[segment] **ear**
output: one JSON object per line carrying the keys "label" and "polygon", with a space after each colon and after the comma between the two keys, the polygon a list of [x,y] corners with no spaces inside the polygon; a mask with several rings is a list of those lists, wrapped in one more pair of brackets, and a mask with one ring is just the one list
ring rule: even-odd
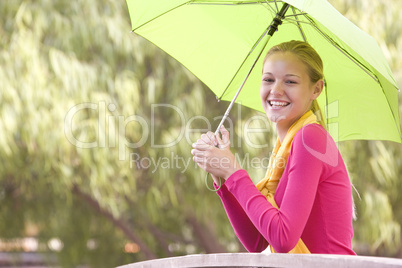
{"label": "ear", "polygon": [[311,97],[311,100],[314,100],[318,98],[318,97],[321,93],[323,89],[324,84],[323,80],[321,80],[317,81],[314,85],[314,89],[313,93]]}

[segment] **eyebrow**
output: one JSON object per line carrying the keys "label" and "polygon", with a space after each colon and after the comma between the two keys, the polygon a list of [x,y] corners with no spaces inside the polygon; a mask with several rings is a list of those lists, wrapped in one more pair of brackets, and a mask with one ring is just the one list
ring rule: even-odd
{"label": "eyebrow", "polygon": [[[292,77],[293,76],[301,78],[299,77],[301,76],[294,74],[286,74],[285,77]],[[265,74],[274,75],[270,72],[264,72],[266,73],[262,73]]]}

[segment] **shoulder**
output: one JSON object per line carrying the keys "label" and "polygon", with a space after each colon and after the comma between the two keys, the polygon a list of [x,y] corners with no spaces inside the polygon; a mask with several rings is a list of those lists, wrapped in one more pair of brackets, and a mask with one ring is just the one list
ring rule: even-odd
{"label": "shoulder", "polygon": [[318,124],[308,124],[300,129],[296,134],[294,138],[294,142],[299,143],[301,143],[316,150],[319,150],[325,148],[328,142],[333,142],[333,140],[329,133],[320,125]]}
{"label": "shoulder", "polygon": [[337,165],[338,163],[339,152],[335,142],[330,135],[321,125],[317,124],[308,124],[300,129],[296,134],[293,141],[294,151],[293,153],[302,154],[309,156],[313,156],[317,159],[331,165]]}

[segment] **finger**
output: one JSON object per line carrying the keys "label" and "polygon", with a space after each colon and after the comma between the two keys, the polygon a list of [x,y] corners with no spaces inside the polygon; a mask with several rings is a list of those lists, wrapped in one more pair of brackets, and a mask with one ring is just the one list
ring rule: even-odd
{"label": "finger", "polygon": [[207,171],[207,168],[205,164],[200,163],[196,163],[198,166],[206,171]]}
{"label": "finger", "polygon": [[217,146],[218,144],[218,140],[216,138],[215,134],[213,132],[209,131],[208,133],[207,131],[207,135],[209,138],[209,139],[214,143],[210,145]]}
{"label": "finger", "polygon": [[194,144],[193,142],[193,148],[195,148],[194,146],[198,146],[198,148],[206,148],[210,147],[210,144],[206,141],[205,136],[201,136],[200,139],[198,139]]}
{"label": "finger", "polygon": [[206,134],[202,134],[201,137],[201,138],[205,143],[210,145],[213,146],[214,146],[214,143],[210,138],[207,132]]}
{"label": "finger", "polygon": [[202,151],[204,151],[212,147],[214,147],[208,144],[207,144],[203,141],[198,140],[197,142],[192,144],[192,147],[195,149]]}
{"label": "finger", "polygon": [[195,156],[204,157],[205,155],[206,154],[202,151],[196,149],[192,149],[191,152],[192,155]]}
{"label": "finger", "polygon": [[199,166],[204,169],[206,169],[207,166],[206,163],[205,159],[203,158],[198,157],[194,156],[193,159],[194,162]]}
{"label": "finger", "polygon": [[230,134],[223,125],[222,125],[220,129],[220,133],[221,131],[223,141],[226,143],[230,141]]}
{"label": "finger", "polygon": [[222,125],[220,129],[220,131],[222,135],[222,139],[219,139],[220,148],[222,148],[226,147],[230,145],[230,134],[223,125]]}
{"label": "finger", "polygon": [[204,163],[205,161],[203,157],[193,156],[193,161],[197,163]]}

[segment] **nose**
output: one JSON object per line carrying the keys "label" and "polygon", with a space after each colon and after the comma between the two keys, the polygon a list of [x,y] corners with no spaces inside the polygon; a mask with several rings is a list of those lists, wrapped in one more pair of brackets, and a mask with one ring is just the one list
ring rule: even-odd
{"label": "nose", "polygon": [[271,88],[270,95],[277,96],[282,96],[284,92],[284,89],[281,83],[277,82],[273,84]]}

